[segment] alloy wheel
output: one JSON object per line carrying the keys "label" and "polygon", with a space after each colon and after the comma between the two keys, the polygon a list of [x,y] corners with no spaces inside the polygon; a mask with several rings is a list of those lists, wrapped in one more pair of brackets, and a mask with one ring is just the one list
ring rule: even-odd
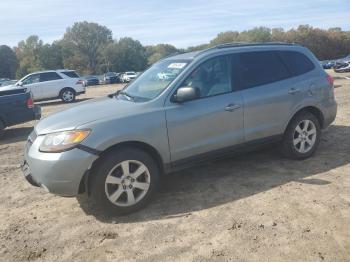
{"label": "alloy wheel", "polygon": [[296,150],[300,153],[304,154],[308,152],[312,149],[315,144],[317,135],[317,130],[315,124],[310,120],[303,120],[299,122],[299,123],[296,127],[294,132],[293,139],[293,144]]}
{"label": "alloy wheel", "polygon": [[115,205],[125,207],[134,205],[144,198],[148,191],[150,186],[150,181],[151,177],[148,168],[144,164],[136,160],[126,160],[114,166],[108,174],[105,181],[105,191],[106,195],[110,202]]}

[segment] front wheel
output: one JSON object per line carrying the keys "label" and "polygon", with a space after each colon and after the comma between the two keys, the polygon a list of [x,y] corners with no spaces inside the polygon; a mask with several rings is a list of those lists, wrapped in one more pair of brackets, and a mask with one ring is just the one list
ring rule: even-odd
{"label": "front wheel", "polygon": [[143,151],[138,149],[125,149],[111,152],[101,160],[100,164],[95,168],[90,183],[90,198],[92,203],[95,208],[100,209],[105,213],[119,215],[133,212],[143,207],[148,203],[155,192],[159,181],[159,169],[156,163],[150,155]]}
{"label": "front wheel", "polygon": [[283,139],[281,147],[281,150],[284,155],[290,158],[298,159],[300,160],[308,158],[313,155],[319,145],[321,132],[320,124],[317,118],[312,113],[308,112],[301,112],[293,118],[288,126]]}
{"label": "front wheel", "polygon": [[67,89],[63,89],[60,94],[60,97],[63,102],[68,103],[74,102],[76,97],[75,91],[70,88],[65,88]]}

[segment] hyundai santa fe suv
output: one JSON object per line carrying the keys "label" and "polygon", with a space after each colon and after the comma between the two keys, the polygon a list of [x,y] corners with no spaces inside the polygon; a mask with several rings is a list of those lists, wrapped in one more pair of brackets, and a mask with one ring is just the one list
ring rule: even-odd
{"label": "hyundai santa fe suv", "polygon": [[25,88],[31,91],[34,100],[45,100],[57,98],[60,98],[63,102],[68,103],[74,102],[76,97],[77,96],[85,93],[86,89],[83,81],[75,71],[71,70],[52,70],[48,71],[45,71],[33,73],[28,75],[24,77],[19,81],[15,84],[4,88],[1,90],[13,90]]}
{"label": "hyundai santa fe suv", "polygon": [[[156,63],[120,92],[85,102],[41,120],[30,135],[25,148],[25,159],[22,167],[25,177],[32,185],[39,186],[52,193],[64,196],[75,196],[84,192],[93,206],[114,214],[126,214],[142,207],[153,197],[161,176],[210,158],[215,158],[256,145],[277,142],[285,156],[295,159],[304,159],[312,156],[320,142],[321,131],[332,123],[336,116],[337,106],[334,96],[333,79],[325,73],[318,61],[309,50],[298,45],[279,43],[251,44],[226,44],[198,52],[185,53],[166,58]],[[158,77],[166,74],[173,77]]]}

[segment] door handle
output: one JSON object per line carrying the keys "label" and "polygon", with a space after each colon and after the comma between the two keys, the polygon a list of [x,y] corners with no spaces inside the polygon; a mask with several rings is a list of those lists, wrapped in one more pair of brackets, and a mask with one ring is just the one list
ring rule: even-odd
{"label": "door handle", "polygon": [[301,90],[297,88],[292,88],[287,92],[292,95],[293,95],[300,92]]}
{"label": "door handle", "polygon": [[235,110],[240,108],[242,106],[235,104],[230,104],[225,107],[225,111],[227,111],[231,112]]}

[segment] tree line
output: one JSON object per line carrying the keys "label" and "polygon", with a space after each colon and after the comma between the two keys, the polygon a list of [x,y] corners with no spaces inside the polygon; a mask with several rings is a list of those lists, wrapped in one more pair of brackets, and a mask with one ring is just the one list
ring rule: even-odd
{"label": "tree line", "polygon": [[271,42],[275,41],[297,43],[307,47],[314,53],[319,60],[336,59],[350,54],[350,31],[344,31],[339,28],[331,28],[327,30],[312,27],[308,25],[302,25],[294,29],[286,30],[279,28],[258,27],[241,32],[235,31],[228,31],[220,33],[208,43],[183,49],[179,49],[172,45],[163,44],[144,46],[137,40],[127,37],[113,40],[112,31],[106,27],[96,23],[78,22],[67,29],[61,40],[55,41],[51,44],[45,44],[35,35],[29,37],[25,40],[19,42],[17,46],[12,48],[5,45],[0,45],[0,78],[6,77],[11,79],[18,78],[35,71],[67,68],[76,70],[81,74],[99,74],[109,71],[121,72],[128,71],[142,71],[150,65],[162,58],[172,54],[205,49],[220,44],[235,42]]}

